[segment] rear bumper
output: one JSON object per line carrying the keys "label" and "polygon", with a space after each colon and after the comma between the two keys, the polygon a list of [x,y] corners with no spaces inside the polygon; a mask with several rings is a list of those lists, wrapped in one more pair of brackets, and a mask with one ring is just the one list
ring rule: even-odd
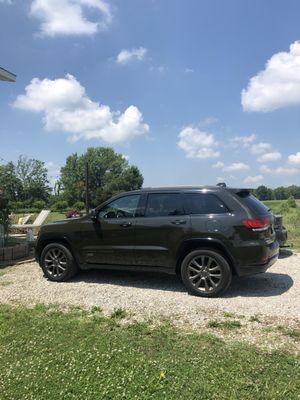
{"label": "rear bumper", "polygon": [[279,254],[279,245],[277,241],[275,241],[275,242],[268,246],[267,247],[267,254],[266,259],[267,261],[263,263],[255,263],[247,265],[240,266],[237,270],[237,272],[239,276],[243,276],[252,275],[265,272],[268,269],[277,261]]}

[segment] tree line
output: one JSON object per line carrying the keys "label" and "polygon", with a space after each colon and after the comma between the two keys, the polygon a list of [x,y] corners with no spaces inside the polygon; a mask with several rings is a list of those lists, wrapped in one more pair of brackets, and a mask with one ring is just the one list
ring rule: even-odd
{"label": "tree line", "polygon": [[1,197],[5,199],[11,210],[40,209],[47,207],[61,212],[71,207],[83,209],[86,195],[85,176],[87,163],[89,170],[89,189],[88,194],[90,207],[95,207],[113,195],[123,191],[139,189],[143,183],[143,176],[136,166],[130,165],[123,155],[115,152],[112,148],[101,147],[89,148],[82,156],[75,153],[67,157],[65,164],[61,169],[59,178],[55,183],[54,187],[51,187],[48,176],[48,171],[43,161],[20,156],[16,163],[9,162],[0,166],[0,179]]}
{"label": "tree line", "polygon": [[284,200],[288,199],[292,197],[296,199],[300,199],[300,186],[294,185],[293,185],[286,187],[281,186],[274,189],[262,185],[253,191],[255,196],[260,200],[262,201],[269,200]]}
{"label": "tree line", "polygon": [[[84,209],[86,194],[86,164],[89,168],[89,190],[88,194],[90,207],[95,207],[113,195],[123,191],[139,189],[143,183],[143,177],[137,166],[130,165],[123,155],[115,152],[112,148],[102,147],[91,147],[82,155],[75,153],[68,156],[64,165],[61,169],[59,179],[55,182],[55,186],[51,187],[46,166],[43,161],[20,156],[16,163],[8,162],[0,166],[0,194],[3,210],[4,199],[11,210],[20,212],[24,210],[33,209],[39,210],[45,207],[58,211],[64,211],[69,208]],[[300,200],[300,186],[293,185],[286,187],[281,186],[274,189],[262,185],[252,191],[261,200],[283,200],[293,197]]]}

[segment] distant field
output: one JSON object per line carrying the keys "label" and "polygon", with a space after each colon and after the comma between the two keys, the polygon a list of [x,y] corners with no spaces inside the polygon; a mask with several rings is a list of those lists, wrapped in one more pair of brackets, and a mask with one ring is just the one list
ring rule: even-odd
{"label": "distant field", "polygon": [[287,228],[288,232],[288,243],[286,244],[292,245],[295,250],[300,250],[300,200],[296,200],[297,206],[296,208],[289,208],[287,211],[282,209],[283,204],[287,201],[284,200],[272,200],[263,202],[271,209],[274,214],[279,214],[283,215],[283,225]]}

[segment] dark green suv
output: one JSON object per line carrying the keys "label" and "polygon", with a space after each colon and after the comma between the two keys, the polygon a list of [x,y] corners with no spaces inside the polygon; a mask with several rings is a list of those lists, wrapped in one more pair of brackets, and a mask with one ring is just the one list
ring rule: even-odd
{"label": "dark green suv", "polygon": [[43,226],[40,231],[36,247],[36,258],[48,279],[59,282],[67,280],[79,271],[94,268],[158,271],[180,274],[185,285],[192,294],[209,297],[218,295],[229,287],[233,275],[241,276],[254,274],[266,271],[278,258],[278,247],[273,226],[274,218],[271,212],[247,190],[214,186],[199,187],[150,188],[124,193],[116,196],[101,205],[84,217],[60,221]]}

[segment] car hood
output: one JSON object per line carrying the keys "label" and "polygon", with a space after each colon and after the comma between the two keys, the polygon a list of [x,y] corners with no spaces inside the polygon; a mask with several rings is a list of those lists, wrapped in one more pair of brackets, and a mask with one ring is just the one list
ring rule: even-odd
{"label": "car hood", "polygon": [[60,231],[65,229],[68,225],[68,227],[79,222],[80,221],[86,219],[86,217],[79,217],[77,218],[73,218],[60,220],[51,222],[42,226],[40,230],[40,233],[50,232],[56,230]]}

